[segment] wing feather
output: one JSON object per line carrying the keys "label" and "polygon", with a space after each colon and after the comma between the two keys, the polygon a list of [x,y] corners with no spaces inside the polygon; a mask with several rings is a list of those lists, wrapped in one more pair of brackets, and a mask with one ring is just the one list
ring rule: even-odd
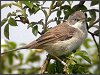
{"label": "wing feather", "polygon": [[66,23],[65,23],[62,24],[57,26],[51,29],[44,34],[36,40],[39,45],[42,45],[48,43],[54,43],[54,42],[67,40],[73,37],[73,36],[75,32],[75,28],[68,26],[70,25],[66,25]]}

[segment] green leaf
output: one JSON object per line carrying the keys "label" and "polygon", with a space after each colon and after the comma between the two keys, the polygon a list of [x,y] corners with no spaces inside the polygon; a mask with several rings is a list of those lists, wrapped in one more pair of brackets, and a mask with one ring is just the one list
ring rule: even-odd
{"label": "green leaf", "polygon": [[35,11],[36,10],[32,9],[29,8],[28,10],[30,15],[32,15]]}
{"label": "green leaf", "polygon": [[27,59],[26,58],[26,63],[31,62],[35,62],[40,60],[40,56],[35,54],[37,53],[35,52],[30,52]]}
{"label": "green leaf", "polygon": [[89,9],[89,12],[93,21],[97,20],[96,19],[96,12],[95,11],[91,9],[90,11]]}
{"label": "green leaf", "polygon": [[16,43],[14,42],[8,42],[9,48],[11,49],[15,49],[16,47]]}
{"label": "green leaf", "polygon": [[57,17],[60,17],[61,13],[61,10],[58,10],[57,15]]}
{"label": "green leaf", "polygon": [[59,7],[62,6],[60,5],[64,3],[60,1],[56,1],[58,2],[54,2],[55,4],[54,3],[52,9],[56,9],[54,8]]}
{"label": "green leaf", "polygon": [[86,19],[87,22],[91,21],[93,19],[89,17],[89,18]]}
{"label": "green leaf", "polygon": [[32,33],[36,36],[38,32],[38,26],[37,25],[32,28]]}
{"label": "green leaf", "polygon": [[9,21],[7,22],[12,26],[17,26],[17,22],[15,21],[16,20],[10,17]]}
{"label": "green leaf", "polygon": [[2,9],[9,6],[10,8],[11,6],[11,4],[3,4],[2,6],[1,4],[1,9]]}
{"label": "green leaf", "polygon": [[91,1],[91,6],[95,6],[93,5],[99,4],[99,0],[97,1]]}
{"label": "green leaf", "polygon": [[40,9],[39,6],[34,5],[33,7],[35,10],[35,12],[33,13],[35,13]]}
{"label": "green leaf", "polygon": [[79,55],[80,56],[88,62],[91,63],[91,61],[89,57],[87,52],[85,51],[78,51],[74,54],[77,55]]}
{"label": "green leaf", "polygon": [[21,11],[22,15],[22,16],[27,17],[29,15],[26,14],[26,10],[24,9]]}
{"label": "green leaf", "polygon": [[17,5],[20,7],[22,7],[22,2],[20,1],[18,1]]}
{"label": "green leaf", "polygon": [[7,19],[10,15],[11,17],[11,13],[8,13],[7,15]]}
{"label": "green leaf", "polygon": [[8,53],[9,58],[8,56],[9,64],[12,65],[13,63],[13,53],[12,52]]}
{"label": "green leaf", "polygon": [[81,50],[82,51],[79,50],[75,52],[75,54],[79,54],[79,53],[84,55],[88,55],[89,54],[85,51]]}
{"label": "green leaf", "polygon": [[22,3],[24,3],[26,5],[31,9],[33,8],[33,3],[30,1],[22,1]]}
{"label": "green leaf", "polygon": [[90,20],[89,25],[89,26],[93,25],[93,24],[96,19],[96,11],[94,9],[90,9],[89,12],[90,15],[92,19]]}
{"label": "green leaf", "polygon": [[1,47],[6,48],[8,48],[8,45],[4,44],[2,45],[1,46]]}
{"label": "green leaf", "polygon": [[9,73],[12,73],[12,69],[10,67],[8,70]]}
{"label": "green leaf", "polygon": [[69,15],[73,14],[72,13],[72,11],[65,10],[63,11],[65,16],[64,15],[64,20],[68,19]]}
{"label": "green leaf", "polygon": [[63,70],[64,66],[60,61],[56,60],[55,63],[56,73],[63,73]]}
{"label": "green leaf", "polygon": [[53,64],[49,64],[47,69],[49,74],[54,74],[55,72],[55,63],[51,63]]}
{"label": "green leaf", "polygon": [[[80,64],[82,59],[78,59],[74,57],[72,58],[74,62],[75,63]],[[73,63],[73,65],[74,65],[74,64]]]}
{"label": "green leaf", "polygon": [[22,64],[23,60],[23,54],[19,52],[18,51],[18,55],[15,55],[15,58],[20,59],[20,64]]}
{"label": "green leaf", "polygon": [[1,26],[2,26],[6,23],[8,19],[6,18],[4,18],[1,22]]}
{"label": "green leaf", "polygon": [[23,54],[20,53],[19,55],[20,61],[21,64],[23,60]]}
{"label": "green leaf", "polygon": [[77,5],[73,6],[72,10],[74,11],[83,10],[87,10],[86,6],[82,5]]}
{"label": "green leaf", "polygon": [[60,9],[63,10],[61,9],[68,10],[70,11],[71,9],[72,8],[68,5],[63,5],[65,6],[61,6]]}
{"label": "green leaf", "polygon": [[40,9],[39,6],[34,5],[32,9],[29,8],[28,10],[31,16],[34,12],[34,14]]}
{"label": "green leaf", "polygon": [[88,38],[84,41],[83,45],[87,48],[87,49],[91,47],[89,44],[89,42],[93,41],[92,40]]}
{"label": "green leaf", "polygon": [[30,25],[27,26],[27,29],[34,26],[34,25],[38,23],[36,22],[32,22],[28,24]]}
{"label": "green leaf", "polygon": [[61,6],[61,1],[57,1],[55,5],[57,7]]}
{"label": "green leaf", "polygon": [[4,34],[7,39],[9,39],[9,24],[7,24],[4,29]]}

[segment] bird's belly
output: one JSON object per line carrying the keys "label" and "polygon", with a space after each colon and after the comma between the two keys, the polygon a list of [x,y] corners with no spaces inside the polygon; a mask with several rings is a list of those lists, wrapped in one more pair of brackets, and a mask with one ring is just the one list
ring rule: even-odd
{"label": "bird's belly", "polygon": [[71,38],[73,39],[63,41],[59,41],[56,43],[46,46],[45,50],[50,54],[58,56],[60,56],[64,54],[66,54],[72,51],[77,49],[82,43],[84,39],[78,38]]}

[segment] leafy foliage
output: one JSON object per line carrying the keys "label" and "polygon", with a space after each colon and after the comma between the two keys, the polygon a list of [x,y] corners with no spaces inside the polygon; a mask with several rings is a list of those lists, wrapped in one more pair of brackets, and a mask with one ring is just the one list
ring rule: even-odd
{"label": "leafy foliage", "polygon": [[[1,68],[2,68],[1,71],[3,73],[5,73],[5,70],[7,73],[11,73],[16,70],[17,70],[19,74],[31,74],[39,72],[40,68],[41,67],[36,67],[31,64],[38,61],[39,63],[40,59],[40,55],[38,54],[40,54],[44,51],[34,51],[30,50],[29,54],[26,59],[27,60],[24,59],[25,55],[21,52],[20,51],[8,53],[9,54],[3,55],[1,57],[1,65],[2,63]],[[17,46],[15,42],[6,41],[5,40],[6,44],[2,45],[2,49],[3,47],[5,51],[7,51],[11,49],[15,49]],[[30,67],[31,68],[23,68],[25,67],[22,68],[20,67],[26,65]],[[29,66],[30,61],[31,63]]]}
{"label": "leafy foliage", "polygon": [[17,25],[16,21],[12,18],[10,17],[9,21],[7,22],[12,26],[17,26]]}
{"label": "leafy foliage", "polygon": [[[95,41],[94,35],[95,36],[99,37],[99,26],[96,24],[100,21],[97,18],[96,14],[97,14],[99,10],[97,9],[88,9],[84,3],[87,1],[79,1],[79,2],[76,6],[75,4],[72,8],[72,3],[74,3],[74,1],[51,1],[51,3],[50,7],[44,7],[44,4],[48,1],[39,1],[35,0],[33,1],[17,1],[9,3],[3,4],[1,5],[1,9],[8,7],[12,8],[11,7],[15,6],[20,9],[16,9],[16,11],[10,12],[8,12],[7,17],[2,20],[1,23],[1,27],[5,26],[4,27],[4,35],[8,40],[9,38],[9,26],[11,26],[16,27],[18,22],[20,22],[24,24],[27,24],[27,29],[31,28],[32,30],[33,35],[37,36],[35,35],[39,34],[41,35],[44,34],[48,29],[49,31],[49,24],[53,22],[55,22],[58,24],[66,20],[70,14],[71,15],[74,12],[78,10],[81,10],[85,12],[90,14],[90,17],[87,16],[87,22],[88,32],[90,28],[95,27],[97,30],[92,33],[90,33]],[[41,56],[40,55],[43,51],[39,50],[41,51],[34,50],[36,51],[30,50],[29,51],[27,58],[25,58],[27,60],[24,60],[24,55],[23,53],[19,51],[15,52],[12,52],[5,55],[1,56],[1,72],[5,74],[6,73],[13,74],[15,70],[19,74],[29,74],[40,73],[40,67],[35,67],[32,63],[38,62],[41,60]],[[70,74],[91,74],[90,69],[94,66],[96,65],[97,66],[99,62],[98,53],[100,51],[97,51],[96,46],[99,45],[95,42],[96,45],[91,46],[91,45],[89,44],[94,42],[89,38],[87,38],[83,44],[84,48],[86,48],[86,51],[83,51],[82,48],[81,48],[74,53],[73,53],[68,56],[67,56],[65,61],[68,65],[68,69],[65,69],[66,72]],[[47,68],[47,73],[51,74],[55,74],[59,73],[62,74],[64,69],[64,67],[59,61],[55,60],[53,63],[49,63],[48,67]],[[42,11],[40,12],[44,13],[45,18],[40,20],[36,22],[34,22],[34,19],[31,23],[28,17],[34,15],[38,13],[38,11]],[[6,44],[1,45],[5,52],[11,49],[15,49],[17,47],[16,43],[8,41],[6,41]],[[94,0],[92,2],[91,0],[90,6],[93,6],[99,4],[99,2]],[[53,13],[56,12],[56,17],[51,19],[49,19],[52,13]],[[97,67],[93,73],[94,75],[95,73],[98,74],[99,72]],[[39,25],[43,26],[42,27],[42,31],[40,33],[39,27],[40,27]],[[93,49],[95,49],[95,52],[91,54],[90,54]],[[21,66],[25,66],[26,65],[31,68],[27,68]],[[15,62],[18,61],[18,62],[16,65]],[[66,6],[66,2],[68,3]],[[63,13],[63,17],[62,15]],[[87,62],[89,63],[86,63]]]}
{"label": "leafy foliage", "polygon": [[37,25],[32,28],[32,33],[36,36],[38,32],[38,26]]}
{"label": "leafy foliage", "polygon": [[85,59],[87,62],[91,63],[91,61],[89,57],[86,55],[88,55],[86,51],[78,51],[74,54],[77,55],[78,55]]}
{"label": "leafy foliage", "polygon": [[5,24],[8,19],[6,18],[4,18],[1,23],[1,26]]}
{"label": "leafy foliage", "polygon": [[4,34],[7,39],[9,39],[9,24],[7,24],[4,29]]}

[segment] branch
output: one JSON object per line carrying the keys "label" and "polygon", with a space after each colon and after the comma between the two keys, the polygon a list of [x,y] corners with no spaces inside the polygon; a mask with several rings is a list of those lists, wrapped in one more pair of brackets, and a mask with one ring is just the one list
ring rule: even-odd
{"label": "branch", "polygon": [[92,36],[94,41],[97,47],[98,51],[99,54],[99,45],[98,45],[94,36],[95,36],[92,32],[88,31],[91,35]]}
{"label": "branch", "polygon": [[85,2],[86,1],[80,1],[79,5],[83,5]]}
{"label": "branch", "polygon": [[51,14],[51,11],[53,7],[53,5],[55,2],[56,1],[52,1],[52,2],[49,9],[48,15],[45,16],[45,25],[43,25],[44,32],[46,32],[48,27],[47,28],[47,23],[48,19]]}
{"label": "branch", "polygon": [[99,12],[99,10],[97,9],[89,9],[91,10],[86,10],[88,11],[93,10],[97,12]]}
{"label": "branch", "polygon": [[52,58],[49,58],[48,54],[47,57],[44,63],[42,68],[41,69],[41,74],[44,74],[47,69],[49,63],[51,59]]}

